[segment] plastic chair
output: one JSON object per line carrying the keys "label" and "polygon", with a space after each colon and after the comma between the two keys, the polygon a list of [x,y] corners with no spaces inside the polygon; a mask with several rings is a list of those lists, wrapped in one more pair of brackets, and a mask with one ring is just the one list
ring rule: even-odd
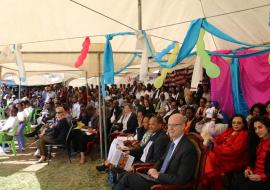
{"label": "plastic chair", "polygon": [[47,153],[48,157],[47,162],[49,166],[49,162],[51,159],[52,149],[55,148],[66,148],[67,150],[68,157],[70,164],[71,162],[71,155],[70,140],[70,133],[72,129],[71,125],[70,127],[69,125],[69,129],[66,136],[65,143],[63,144],[48,144],[44,146],[46,146],[48,151]]}
{"label": "plastic chair", "polygon": [[31,128],[31,122],[34,112],[33,110],[28,116],[26,119],[25,124],[24,132],[26,133],[30,133],[32,129]]}
{"label": "plastic chair", "polygon": [[33,114],[34,112],[33,117],[33,123],[36,124],[37,122],[37,118],[40,117],[40,114],[42,110],[41,108],[35,108]]}
{"label": "plastic chair", "polygon": [[1,119],[5,119],[5,113],[4,108],[0,108],[0,117]]}
{"label": "plastic chair", "polygon": [[15,141],[15,137],[13,136],[12,140],[6,141],[3,140],[4,135],[8,133],[5,132],[0,132],[0,143],[2,143],[2,149],[4,153],[5,151],[5,145],[8,144],[9,146],[10,147],[11,147],[12,152],[14,155],[15,156],[16,156],[16,152]]}

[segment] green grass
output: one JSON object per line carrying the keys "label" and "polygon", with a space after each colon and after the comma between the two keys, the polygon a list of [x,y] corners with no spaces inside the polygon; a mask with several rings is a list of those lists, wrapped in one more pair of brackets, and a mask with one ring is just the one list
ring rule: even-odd
{"label": "green grass", "polygon": [[57,153],[48,166],[47,163],[35,164],[36,159],[32,155],[35,149],[30,149],[23,153],[19,153],[16,157],[12,156],[10,153],[5,156],[0,156],[0,190],[106,190],[110,189],[107,184],[107,174],[103,173],[97,172],[95,168],[96,165],[100,164],[97,151],[93,151],[90,156],[86,157],[88,161],[84,164],[79,164],[79,156],[72,160],[71,165],[68,161],[66,153],[62,150],[57,150]]}

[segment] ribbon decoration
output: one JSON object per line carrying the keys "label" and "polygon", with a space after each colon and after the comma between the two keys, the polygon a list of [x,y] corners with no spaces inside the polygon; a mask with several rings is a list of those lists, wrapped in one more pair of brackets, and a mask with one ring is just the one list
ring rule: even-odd
{"label": "ribbon decoration", "polygon": [[13,45],[15,57],[16,59],[16,63],[18,67],[19,77],[21,82],[25,82],[26,80],[26,76],[24,64],[22,58],[21,52],[22,46],[21,44],[17,44],[16,46],[15,44]]}
{"label": "ribbon decoration", "polygon": [[106,43],[104,49],[104,68],[103,66],[104,72],[104,76],[103,81],[104,79],[104,84],[113,84],[114,82],[114,65],[112,49],[110,41],[113,37],[112,35],[106,35]]}
{"label": "ribbon decoration", "polygon": [[[239,66],[239,59],[237,58],[233,58],[231,61],[230,67],[230,71],[232,86],[232,93],[234,112],[235,113],[239,114],[240,113],[244,115],[246,118],[247,114],[248,116],[249,110],[248,106],[244,98],[241,87],[240,69]],[[233,54],[237,53],[235,52],[237,51],[232,51]]]}
{"label": "ribbon decoration", "polygon": [[197,56],[195,62],[192,76],[191,85],[191,89],[189,90],[193,91],[197,91],[198,84],[203,80],[203,74],[202,63],[199,57],[200,56]]}
{"label": "ribbon decoration", "polygon": [[132,64],[135,59],[139,54],[138,52],[134,52],[133,55],[129,61],[124,67],[119,69],[119,70],[114,73],[116,75],[120,74],[120,73],[126,69],[126,68]]}
{"label": "ribbon decoration", "polygon": [[[148,69],[149,58],[151,58],[150,52],[148,50],[146,42],[144,38],[143,39],[143,49],[141,61],[140,68],[140,73],[139,80],[142,81],[147,81]],[[149,44],[152,50],[153,50],[153,46],[151,38],[149,40]]]}
{"label": "ribbon decoration", "polygon": [[219,76],[220,72],[220,70],[218,66],[211,62],[210,56],[209,56],[205,50],[205,44],[203,39],[205,34],[205,30],[201,29],[199,37],[197,43],[196,47],[197,53],[201,61],[203,66],[206,70],[207,75],[211,78],[215,78]]}
{"label": "ribbon decoration", "polygon": [[143,35],[142,30],[140,30],[136,32],[136,37],[137,41],[136,39],[136,45],[135,50],[138,51],[143,51],[143,50],[145,46],[145,40]]}
{"label": "ribbon decoration", "polygon": [[[181,63],[184,58],[191,56],[191,54],[190,54],[196,43],[200,33],[200,29],[202,28],[206,30],[208,32],[219,38],[223,39],[223,40],[242,45],[256,47],[267,47],[268,49],[260,51],[261,52],[251,53],[247,55],[232,55],[218,54],[211,52],[207,51],[208,54],[221,56],[230,57],[245,57],[252,56],[265,53],[270,51],[270,45],[259,45],[248,43],[242,42],[235,39],[224,33],[214,26],[212,24],[208,23],[206,19],[204,19],[200,18],[192,21],[189,28],[181,48],[179,51],[177,58],[172,64],[163,64],[161,60],[160,59],[161,56],[155,55],[151,50],[151,48],[148,44],[148,48],[151,54],[154,59],[161,67],[166,68],[172,68],[178,64],[179,63]],[[148,41],[146,35],[144,35],[147,43]]]}
{"label": "ribbon decoration", "polygon": [[[154,82],[154,86],[156,89],[161,88],[162,84],[163,86],[164,81],[166,78],[168,71],[169,73],[171,69],[165,68],[163,68],[161,72],[161,75],[159,77],[158,76]],[[168,64],[170,64],[174,62],[176,60],[178,52],[180,47],[179,44],[176,44],[171,55],[170,56],[169,61],[168,59]]]}
{"label": "ribbon decoration", "polygon": [[166,68],[172,68],[174,67],[179,63],[190,54],[196,43],[199,36],[200,30],[203,21],[202,19],[198,19],[192,21],[190,26],[189,27],[187,34],[181,47],[177,56],[177,58],[173,63],[169,64],[163,64],[160,59],[157,59],[157,56],[155,56],[149,44],[147,37],[144,32],[144,36],[146,40],[148,49],[154,59],[161,67]]}
{"label": "ribbon decoration", "polygon": [[[139,54],[138,52],[134,52],[133,55],[129,61],[124,67],[119,69],[119,70],[113,73],[116,75],[117,75],[119,74],[126,69],[126,68],[132,64],[135,59]],[[103,85],[104,77],[102,74],[100,77],[100,83],[102,84],[101,86],[101,90],[104,97],[104,93],[106,96],[106,92],[105,85],[104,83]]]}
{"label": "ribbon decoration", "polygon": [[82,45],[82,49],[80,55],[77,59],[77,60],[74,65],[74,67],[78,68],[82,65],[84,61],[87,56],[87,54],[89,50],[90,44],[91,44],[90,39],[89,37],[86,37]]}
{"label": "ribbon decoration", "polygon": [[104,49],[104,55],[103,72],[103,78],[101,82],[102,88],[102,94],[105,98],[106,95],[105,86],[105,84],[114,84],[114,67],[113,54],[111,45],[110,40],[114,39],[113,38],[113,37],[121,35],[135,35],[135,33],[131,32],[123,32],[119,33],[115,33],[106,35],[105,34],[106,42]]}

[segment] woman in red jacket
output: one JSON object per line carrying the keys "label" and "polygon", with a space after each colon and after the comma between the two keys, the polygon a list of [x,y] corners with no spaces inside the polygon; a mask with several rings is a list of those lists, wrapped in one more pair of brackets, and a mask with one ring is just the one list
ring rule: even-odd
{"label": "woman in red jacket", "polygon": [[244,174],[246,181],[240,186],[239,190],[270,190],[270,121],[268,118],[260,116],[261,117],[254,118],[249,129],[249,146],[250,158],[250,162],[245,171],[244,170]]}
{"label": "woman in red jacket", "polygon": [[247,153],[248,136],[247,127],[247,123],[245,119],[242,115],[238,114],[232,117],[231,128],[229,128],[224,132],[218,136],[213,139],[213,149],[208,152],[205,165],[205,173],[204,177],[203,182],[205,189],[209,189],[210,185],[215,190],[223,190],[223,177],[224,173],[234,171],[239,171],[244,168],[248,161],[246,151]]}

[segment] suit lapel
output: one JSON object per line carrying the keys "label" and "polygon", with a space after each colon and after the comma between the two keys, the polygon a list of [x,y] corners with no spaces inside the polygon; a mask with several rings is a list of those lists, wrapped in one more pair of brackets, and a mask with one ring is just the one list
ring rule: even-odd
{"label": "suit lapel", "polygon": [[148,151],[148,152],[146,156],[146,160],[147,160],[151,159],[149,157],[153,155],[153,150],[154,142],[158,137],[161,132],[161,131],[162,130],[158,131],[150,138],[148,142],[151,141],[153,142],[151,146]]}
{"label": "suit lapel", "polygon": [[171,157],[171,158],[168,165],[169,166],[174,157],[180,150],[182,145],[186,139],[186,138],[184,135],[180,140],[178,144],[177,145],[177,146],[174,151],[172,156]]}
{"label": "suit lapel", "polygon": [[156,140],[157,136],[158,137],[161,132],[161,130],[157,131],[150,139],[152,141]]}

